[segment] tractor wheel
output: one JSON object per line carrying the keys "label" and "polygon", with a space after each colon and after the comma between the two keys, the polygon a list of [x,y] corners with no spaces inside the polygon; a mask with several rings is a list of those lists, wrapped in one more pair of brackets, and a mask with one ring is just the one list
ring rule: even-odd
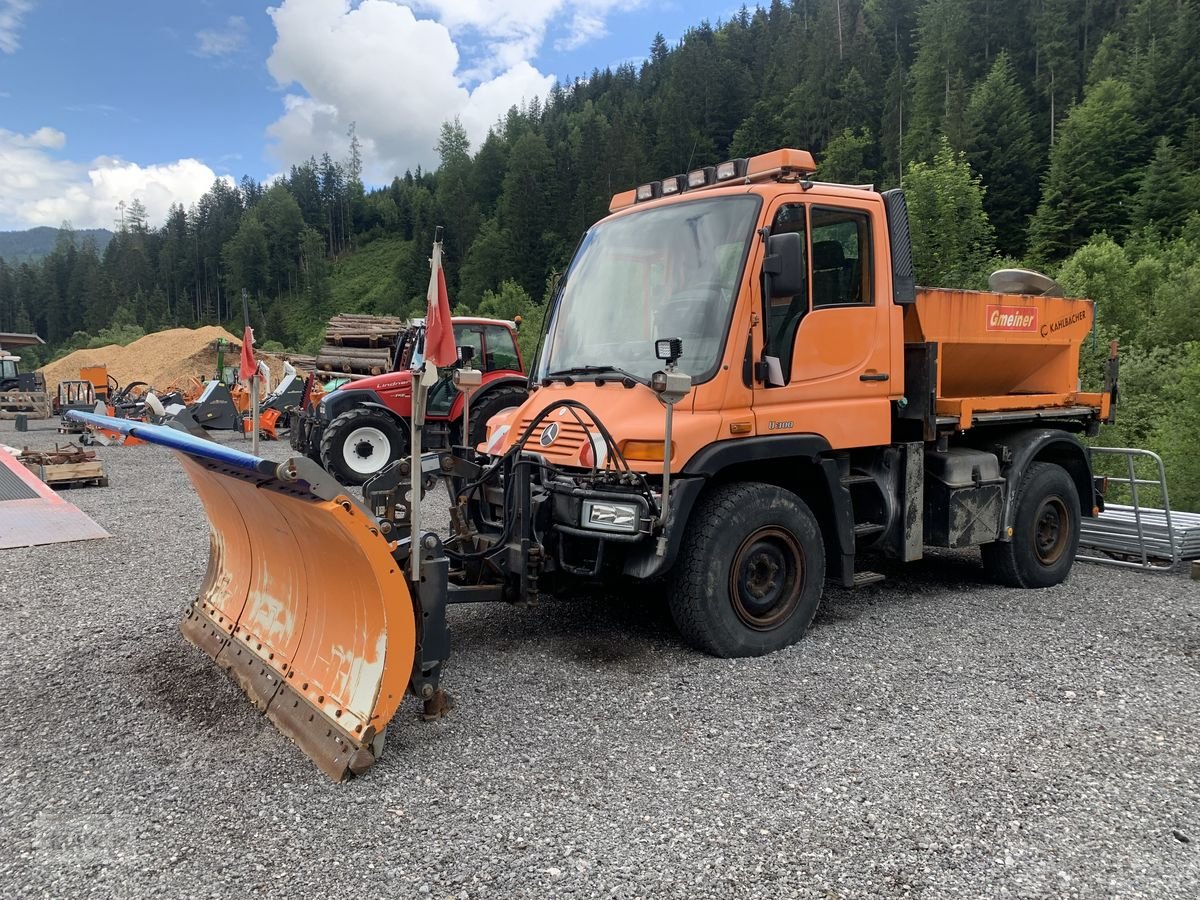
{"label": "tractor wheel", "polygon": [[408,454],[408,439],[395,419],[383,411],[370,408],[356,408],[340,414],[325,429],[321,441],[321,463],[343,485],[360,485],[389,463]]}
{"label": "tractor wheel", "polygon": [[1036,462],[1029,465],[1018,487],[1012,537],[1009,541],[983,544],[981,554],[985,570],[990,578],[1003,585],[1025,588],[1038,588],[1056,585],[1067,579],[1074,560],[1080,535],[1081,507],[1077,489],[1071,475],[1059,465]]}
{"label": "tractor wheel", "polygon": [[466,444],[473,449],[486,439],[486,425],[488,420],[500,412],[518,407],[529,397],[526,389],[508,385],[485,391],[480,399],[471,403],[470,410],[470,439]]}
{"label": "tractor wheel", "polygon": [[824,545],[818,522],[806,504],[792,492],[759,482],[721,485],[710,491],[694,508],[672,575],[669,596],[671,614],[684,639],[695,648],[719,657],[742,657],[763,655],[791,645],[802,637],[817,610],[822,594],[825,569]]}

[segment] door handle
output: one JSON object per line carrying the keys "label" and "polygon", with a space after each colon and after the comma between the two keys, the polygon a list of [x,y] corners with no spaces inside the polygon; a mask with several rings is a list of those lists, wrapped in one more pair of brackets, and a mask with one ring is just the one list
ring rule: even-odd
{"label": "door handle", "polygon": [[889,373],[865,373],[860,375],[860,381],[867,382],[887,382],[889,379]]}

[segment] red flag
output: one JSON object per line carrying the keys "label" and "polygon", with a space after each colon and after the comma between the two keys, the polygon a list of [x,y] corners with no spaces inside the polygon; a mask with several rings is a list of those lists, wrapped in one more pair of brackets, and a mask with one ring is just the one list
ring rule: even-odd
{"label": "red flag", "polygon": [[447,366],[456,361],[458,356],[445,279],[441,263],[442,248],[440,243],[435,243],[433,248],[432,269],[427,295],[426,333],[425,338],[425,358],[435,366]]}
{"label": "red flag", "polygon": [[247,325],[244,331],[240,357],[239,377],[243,380],[248,380],[257,374],[257,366],[253,350],[254,337],[251,327]]}

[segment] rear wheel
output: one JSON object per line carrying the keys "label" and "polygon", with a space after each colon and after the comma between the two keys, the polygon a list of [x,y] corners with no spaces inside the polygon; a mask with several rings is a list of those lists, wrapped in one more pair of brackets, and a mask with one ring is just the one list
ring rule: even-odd
{"label": "rear wheel", "polygon": [[1018,487],[1011,541],[986,544],[981,547],[982,562],[989,577],[1002,584],[1014,587],[1031,588],[1050,587],[1067,579],[1074,560],[1080,535],[1081,508],[1077,489],[1071,475],[1059,465],[1036,462],[1029,465]]}
{"label": "rear wheel", "polygon": [[825,565],[823,541],[817,521],[804,501],[790,492],[771,485],[748,483],[719,486],[706,495],[693,511],[672,577],[669,595],[672,616],[685,640],[696,648],[720,657],[758,656],[784,648],[800,639],[814,616],[822,595]]}
{"label": "rear wheel", "polygon": [[408,454],[408,441],[395,419],[382,411],[369,408],[351,409],[337,416],[325,429],[321,441],[321,463],[343,485],[361,485],[390,462]]}

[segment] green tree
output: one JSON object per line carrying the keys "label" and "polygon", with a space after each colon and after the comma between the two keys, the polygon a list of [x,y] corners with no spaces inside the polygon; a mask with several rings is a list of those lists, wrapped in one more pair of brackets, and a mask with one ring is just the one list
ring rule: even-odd
{"label": "green tree", "polygon": [[1170,379],[1162,385],[1165,408],[1163,414],[1157,418],[1157,424],[1149,445],[1159,448],[1164,460],[1172,505],[1174,509],[1200,510],[1200,403],[1195,402],[1200,393],[1200,343],[1192,342],[1182,348],[1181,358]]}
{"label": "green tree", "polygon": [[1041,261],[1060,259],[1082,245],[1091,235],[1104,231],[1117,239],[1126,233],[1130,218],[1132,194],[1137,190],[1138,169],[1143,157],[1141,127],[1136,118],[1131,89],[1123,82],[1109,79],[1092,87],[1082,103],[1073,108],[1062,124],[1058,140],[1051,152],[1050,167],[1043,184],[1042,199],[1031,225],[1031,254]]}
{"label": "green tree", "polygon": [[518,138],[513,147],[499,205],[501,224],[508,237],[512,259],[509,268],[517,282],[531,295],[540,290],[548,269],[545,254],[546,244],[546,209],[551,205],[547,189],[553,179],[554,162],[543,136],[530,131]]}
{"label": "green tree", "polygon": [[818,167],[817,175],[821,180],[849,184],[868,184],[876,182],[877,173],[872,164],[875,152],[875,142],[869,129],[855,130],[848,128],[831,140],[825,150]]}
{"label": "green tree", "polygon": [[520,317],[518,344],[527,371],[533,366],[536,346],[540,336],[544,307],[534,302],[521,286],[512,280],[505,280],[495,291],[489,290],[485,292],[477,310],[479,315],[507,320],[516,320]]}
{"label": "green tree", "polygon": [[255,295],[260,294],[268,284],[268,248],[266,231],[256,212],[250,212],[244,216],[238,229],[222,249],[222,261],[226,283],[226,290],[229,296],[239,296],[243,289]]}
{"label": "green tree", "polygon": [[1177,232],[1191,214],[1200,209],[1200,184],[1195,173],[1188,173],[1181,163],[1177,152],[1168,137],[1163,136],[1157,142],[1153,158],[1142,174],[1140,184],[1132,202],[1131,225],[1136,228],[1152,226],[1166,234]]}
{"label": "green tree", "polygon": [[1118,340],[1124,345],[1137,339],[1143,327],[1146,313],[1145,301],[1133,274],[1134,263],[1124,249],[1107,235],[1097,235],[1064,262],[1057,279],[1068,296],[1085,297],[1095,301],[1097,318],[1105,333]]}
{"label": "green tree", "polygon": [[944,137],[932,163],[914,162],[908,167],[903,184],[906,194],[913,245],[914,266],[918,282],[924,285],[965,288],[974,286],[994,256],[994,233],[983,206],[985,190],[978,176],[972,172],[964,154],[954,151]]}
{"label": "green tree", "polygon": [[932,158],[939,148],[938,136],[944,132],[947,115],[953,111],[959,79],[962,75],[971,24],[968,7],[962,0],[927,0],[918,11],[918,48],[911,72],[913,97],[912,116],[906,124],[906,139],[910,159],[923,160]]}
{"label": "green tree", "polygon": [[1008,53],[1000,52],[988,75],[973,91],[966,113],[967,141],[967,158],[973,170],[978,172],[987,188],[984,207],[996,231],[997,245],[1003,254],[1018,256],[1023,252],[1028,220],[1035,210],[1039,149],[1034,138],[1031,114]]}

